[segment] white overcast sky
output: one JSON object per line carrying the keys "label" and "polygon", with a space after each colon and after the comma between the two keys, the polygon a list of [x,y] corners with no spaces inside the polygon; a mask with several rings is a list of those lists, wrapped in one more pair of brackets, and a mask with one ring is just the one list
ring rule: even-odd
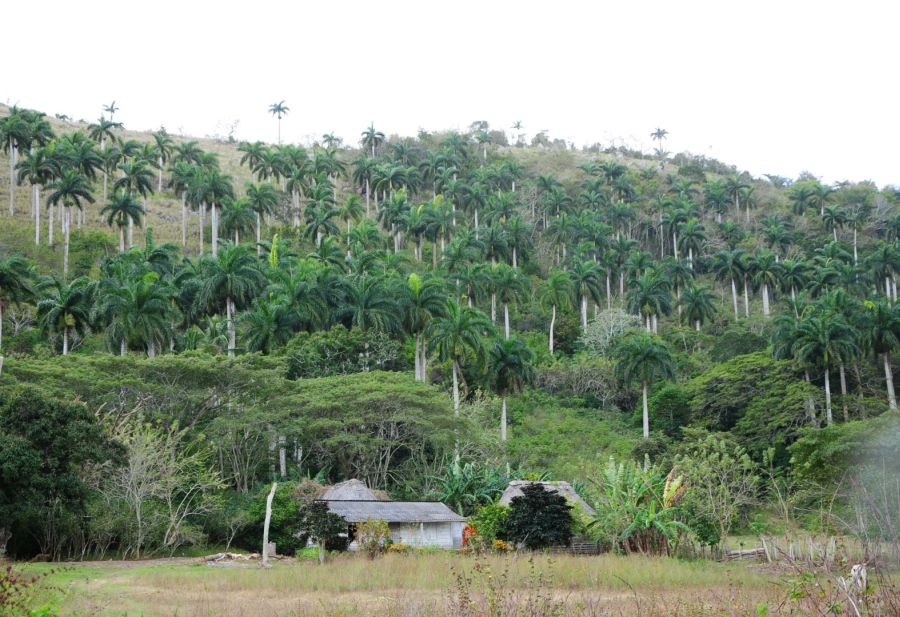
{"label": "white overcast sky", "polygon": [[98,118],[103,104],[115,99],[120,108],[116,118],[135,130],[165,127],[172,133],[203,135],[221,132],[225,122],[239,120],[237,138],[276,141],[276,121],[266,112],[269,105],[283,98],[292,111],[283,121],[283,140],[303,142],[330,131],[353,143],[370,121],[387,134],[415,135],[418,129],[464,128],[477,119],[506,130],[519,119],[529,137],[539,130],[579,144],[616,140],[650,151],[649,133],[659,125],[671,133],[666,149],[713,156],[756,174],[771,173],[794,177],[806,169],[828,181],[872,179],[879,184],[900,184],[898,106],[900,57],[897,33],[900,4],[895,1],[636,1],[546,2],[469,0],[271,2],[267,1],[46,1],[4,2],[0,14],[6,58],[0,67],[0,101],[90,120]]}

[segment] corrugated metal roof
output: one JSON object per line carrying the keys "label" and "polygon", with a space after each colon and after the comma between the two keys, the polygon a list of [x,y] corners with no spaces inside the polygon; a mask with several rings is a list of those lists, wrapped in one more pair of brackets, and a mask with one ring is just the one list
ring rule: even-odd
{"label": "corrugated metal roof", "polygon": [[383,520],[389,523],[465,522],[465,518],[458,515],[443,503],[437,502],[412,502],[353,500],[324,500],[328,505],[330,511],[342,517],[346,521],[351,523],[362,522],[369,520]]}

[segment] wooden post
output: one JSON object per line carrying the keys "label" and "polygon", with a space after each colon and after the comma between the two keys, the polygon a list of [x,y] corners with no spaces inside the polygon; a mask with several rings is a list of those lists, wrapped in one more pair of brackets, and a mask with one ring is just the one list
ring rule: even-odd
{"label": "wooden post", "polygon": [[266,508],[264,524],[264,529],[261,566],[269,567],[268,561],[269,529],[271,517],[273,500],[277,486],[277,482],[273,482],[271,489],[267,497],[266,504]]}

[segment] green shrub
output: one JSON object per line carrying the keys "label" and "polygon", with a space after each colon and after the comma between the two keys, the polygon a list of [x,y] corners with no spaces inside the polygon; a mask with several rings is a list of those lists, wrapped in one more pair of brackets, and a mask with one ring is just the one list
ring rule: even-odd
{"label": "green shrub", "polygon": [[469,519],[469,524],[474,527],[479,537],[481,537],[485,546],[491,546],[496,539],[505,539],[505,526],[509,513],[510,507],[496,503],[492,503],[480,507]]}
{"label": "green shrub", "polygon": [[568,546],[573,538],[573,520],[571,512],[572,508],[563,496],[555,492],[547,491],[540,483],[523,486],[521,496],[514,497],[511,501],[505,527],[505,535],[511,541],[533,550],[559,545]]}

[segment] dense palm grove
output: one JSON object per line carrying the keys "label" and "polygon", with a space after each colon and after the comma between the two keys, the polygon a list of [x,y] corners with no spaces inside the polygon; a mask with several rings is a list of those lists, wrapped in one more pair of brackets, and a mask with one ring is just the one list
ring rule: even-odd
{"label": "dense palm grove", "polygon": [[[331,134],[312,147],[257,143],[224,144],[227,159],[239,160],[242,182],[223,171],[223,157],[161,130],[142,142],[126,139],[113,107],[86,130],[55,131],[42,113],[13,108],[0,122],[0,136],[9,161],[9,206],[0,231],[0,348],[7,358],[1,383],[7,400],[20,400],[22,387],[38,388],[24,398],[75,399],[99,419],[108,454],[102,466],[140,460],[142,443],[168,447],[186,460],[197,511],[168,510],[157,527],[141,523],[141,498],[149,511],[165,511],[165,491],[136,498],[122,487],[122,518],[100,539],[63,540],[38,529],[17,550],[54,553],[172,547],[201,537],[175,534],[189,523],[218,541],[231,523],[210,522],[217,507],[202,500],[254,494],[272,476],[341,480],[355,475],[397,495],[440,497],[466,513],[492,500],[510,476],[562,475],[601,502],[609,455],[681,468],[701,474],[701,459],[741,461],[755,481],[730,528],[742,525],[783,498],[809,513],[843,472],[845,451],[897,407],[891,358],[900,343],[896,272],[900,265],[900,193],[865,182],[825,185],[812,176],[756,178],[704,157],[666,154],[664,129],[652,133],[659,146],[652,158],[623,148],[573,148],[539,133],[529,145],[479,122],[466,132],[388,138],[370,125],[353,149]],[[423,400],[419,416],[383,427],[343,408],[368,409],[361,392],[388,383],[379,402]],[[89,473],[82,494],[57,498],[109,511],[113,491]],[[179,216],[167,215],[171,236],[159,242],[148,222],[162,197],[178,202]],[[0,433],[22,437],[10,405]],[[44,486],[30,497],[38,513],[55,488]],[[782,524],[805,524],[788,508],[774,507]],[[83,451],[71,464],[89,469],[102,463]],[[270,110],[280,124],[290,110],[281,101]],[[343,409],[320,411],[313,392]],[[373,450],[347,445],[369,439],[378,426]],[[411,372],[415,385],[382,374]],[[279,403],[308,411],[280,415]],[[191,385],[174,387],[179,375],[190,375]],[[110,382],[110,370],[130,386]],[[788,483],[798,495],[781,495]]]}

